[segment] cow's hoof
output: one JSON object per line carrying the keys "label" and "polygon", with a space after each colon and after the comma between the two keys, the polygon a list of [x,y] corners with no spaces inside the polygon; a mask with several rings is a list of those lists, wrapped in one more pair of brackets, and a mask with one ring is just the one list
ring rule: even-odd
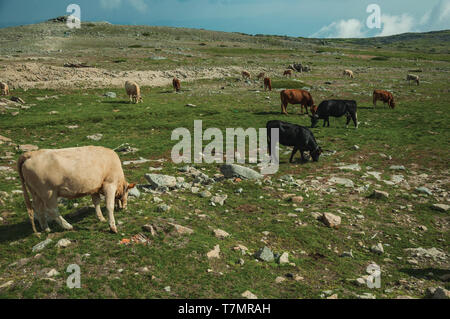
{"label": "cow's hoof", "polygon": [[104,222],[106,222],[106,219],[102,216],[103,217],[98,217],[99,221],[103,223]]}
{"label": "cow's hoof", "polygon": [[116,227],[117,226],[111,226],[110,229],[111,232],[114,233],[118,233],[118,231]]}

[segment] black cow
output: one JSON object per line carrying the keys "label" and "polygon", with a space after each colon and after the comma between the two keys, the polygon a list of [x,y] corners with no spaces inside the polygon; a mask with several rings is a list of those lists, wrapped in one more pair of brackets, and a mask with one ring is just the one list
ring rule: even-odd
{"label": "black cow", "polygon": [[312,132],[308,128],[294,124],[289,123],[277,120],[273,120],[266,123],[267,132],[267,137],[269,153],[271,156],[271,128],[279,128],[279,142],[281,145],[294,147],[289,161],[292,163],[292,160],[296,152],[300,150],[302,161],[305,161],[304,152],[308,150],[313,160],[313,161],[317,162],[321,153],[322,153],[322,149],[318,145],[316,141]]}
{"label": "black cow", "polygon": [[330,127],[329,118],[330,116],[335,117],[340,117],[346,114],[347,120],[346,124],[347,128],[351,118],[352,119],[356,128],[358,128],[357,117],[357,106],[356,101],[352,100],[326,100],[321,102],[314,114],[311,118],[311,127],[314,128],[317,124],[320,119],[324,119],[323,127],[327,123],[327,127]]}

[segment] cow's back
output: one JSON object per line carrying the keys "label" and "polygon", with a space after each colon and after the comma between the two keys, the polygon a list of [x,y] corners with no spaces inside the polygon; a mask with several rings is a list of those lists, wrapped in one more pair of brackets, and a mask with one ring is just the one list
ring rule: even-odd
{"label": "cow's back", "polygon": [[103,147],[91,146],[51,150],[45,149],[31,153],[23,165],[22,170],[25,180],[29,186],[37,191],[40,190],[50,189],[58,192],[59,196],[65,196],[69,197],[76,196],[98,192],[104,182],[111,183],[120,183],[124,180],[124,176],[119,157],[114,151]]}

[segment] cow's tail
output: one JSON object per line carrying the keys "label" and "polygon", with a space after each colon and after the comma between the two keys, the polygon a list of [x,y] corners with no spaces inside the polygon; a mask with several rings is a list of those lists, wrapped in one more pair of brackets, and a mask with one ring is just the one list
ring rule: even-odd
{"label": "cow's tail", "polygon": [[23,194],[27,210],[32,226],[33,232],[37,234],[37,232],[34,219],[34,212],[28,193],[27,189],[22,170],[22,167],[26,160],[30,158],[32,154],[28,153],[24,153],[26,154],[21,155],[18,160],[17,167],[21,182]]}

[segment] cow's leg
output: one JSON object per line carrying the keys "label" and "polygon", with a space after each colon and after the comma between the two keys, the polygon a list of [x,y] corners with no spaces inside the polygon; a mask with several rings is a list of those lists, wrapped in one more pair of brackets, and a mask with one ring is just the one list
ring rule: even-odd
{"label": "cow's leg", "polygon": [[289,162],[291,163],[294,161],[292,161],[295,154],[298,150],[297,146],[296,148],[295,146],[291,154]]}
{"label": "cow's leg", "polygon": [[101,199],[99,194],[98,193],[91,195],[93,203],[94,204],[97,217],[101,222],[105,222],[106,220],[103,215],[102,213],[100,203],[101,205]]}
{"label": "cow's leg", "polygon": [[349,113],[347,113],[346,118],[347,118],[346,127],[347,129],[349,124],[349,123],[352,117]]}
{"label": "cow's leg", "polygon": [[51,231],[48,225],[47,219],[46,216],[46,212],[45,207],[43,202],[36,193],[32,192],[31,191],[33,201],[32,204],[35,213],[34,218],[37,219],[42,230],[46,232],[50,232]]}
{"label": "cow's leg", "polygon": [[330,127],[330,124],[329,117],[327,117],[327,127]]}
{"label": "cow's leg", "polygon": [[353,122],[354,122],[355,128],[359,128],[358,127],[357,112],[351,114]]}
{"label": "cow's leg", "polygon": [[115,201],[116,187],[112,185],[107,185],[105,186],[104,187],[104,192],[106,200],[106,208],[108,213],[108,217],[110,229],[113,233],[117,233],[117,228],[115,223],[114,214],[114,207]]}
{"label": "cow's leg", "polygon": [[377,100],[375,96],[373,98],[373,106],[375,109],[376,105]]}
{"label": "cow's leg", "polygon": [[47,204],[47,211],[49,216],[51,220],[53,220],[63,228],[66,230],[72,230],[73,226],[66,221],[59,213],[57,199],[57,194],[53,192],[51,195],[49,200]]}
{"label": "cow's leg", "polygon": [[301,150],[300,149],[301,157],[302,162],[306,162],[307,161],[305,157],[304,152],[305,151]]}

